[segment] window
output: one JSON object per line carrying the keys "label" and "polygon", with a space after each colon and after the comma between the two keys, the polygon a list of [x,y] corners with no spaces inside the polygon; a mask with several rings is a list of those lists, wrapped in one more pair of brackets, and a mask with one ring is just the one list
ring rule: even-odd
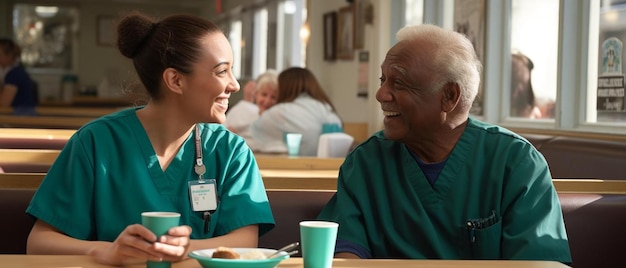
{"label": "window", "polygon": [[405,13],[405,23],[406,25],[410,25],[421,24],[423,21],[423,13],[424,5],[423,0],[405,0],[405,6],[406,4]]}
{"label": "window", "polygon": [[305,66],[306,50],[309,33],[307,18],[306,0],[267,0],[269,1],[255,2],[251,1],[234,9],[216,22],[220,25],[227,25],[229,39],[234,51],[234,72],[237,77],[244,80],[254,79],[268,69],[274,69],[279,71],[292,66]]}
{"label": "window", "polygon": [[256,78],[261,74],[266,71],[267,67],[268,43],[268,12],[267,8],[262,8],[257,10],[254,14],[253,35],[253,52],[252,77]]}
{"label": "window", "polygon": [[590,42],[592,42],[589,52],[591,55],[589,66],[589,70],[590,74],[594,74],[596,79],[590,79],[587,95],[587,104],[586,123],[603,123],[622,124],[626,123],[626,116],[624,86],[624,51],[623,42],[626,41],[626,1],[595,1],[590,8],[590,12],[599,14],[591,22],[593,28],[597,28],[597,32],[589,31],[592,33],[597,33],[598,39],[594,40],[594,36],[590,35]]}
{"label": "window", "polygon": [[276,70],[282,70],[294,66],[305,66],[306,52],[306,43],[301,38],[301,30],[306,27],[306,18],[307,14],[306,5],[306,0],[288,0],[280,2],[278,9],[277,34],[277,63]]}
{"label": "window", "polygon": [[510,116],[538,119],[543,118],[554,118],[554,108],[557,92],[557,83],[559,6],[559,0],[513,0],[511,18],[511,71]]}
{"label": "window", "polygon": [[244,45],[242,38],[242,24],[241,20],[236,20],[230,23],[228,38],[230,43],[233,49],[233,63],[234,61],[233,70],[233,74],[237,77],[242,77],[242,53]]}
{"label": "window", "polygon": [[74,7],[62,6],[40,6],[29,4],[16,4],[13,9],[13,25],[14,39],[22,49],[22,63],[29,68],[54,69],[68,71],[74,68],[74,55],[76,47],[75,33],[78,28],[78,9]]}

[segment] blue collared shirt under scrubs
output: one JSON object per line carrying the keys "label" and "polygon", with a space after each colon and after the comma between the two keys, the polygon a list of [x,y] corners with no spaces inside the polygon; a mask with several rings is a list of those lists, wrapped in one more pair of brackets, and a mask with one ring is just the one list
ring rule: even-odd
{"label": "blue collared shirt under scrubs", "polygon": [[441,259],[510,259],[551,260],[570,263],[571,258],[559,200],[551,180],[551,176],[544,157],[525,139],[505,129],[480,122],[470,118],[465,131],[448,158],[436,181],[431,185],[406,146],[402,143],[385,139],[381,130],[351,152],[340,169],[337,193],[319,215],[319,219],[339,222],[338,242],[338,252],[346,250],[345,244],[353,245],[351,252],[363,257],[384,258]]}
{"label": "blue collared shirt under scrubs", "polygon": [[211,218],[209,231],[205,233],[202,212],[194,212],[190,204],[188,182],[199,178],[194,172],[195,154],[193,130],[165,171],[161,169],[156,155],[145,131],[135,113],[136,108],[130,108],[95,120],[82,127],[73,135],[52,166],[27,209],[27,213],[53,226],[69,236],[85,240],[114,241],[127,225],[141,223],[141,211],[169,211],[181,213],[181,225],[192,226],[192,239],[208,238],[222,235],[244,226],[258,224],[260,235],[274,227],[274,221],[260,173],[252,153],[243,139],[218,124],[198,124],[202,139],[203,162],[206,167],[205,179],[215,179],[219,203]]}

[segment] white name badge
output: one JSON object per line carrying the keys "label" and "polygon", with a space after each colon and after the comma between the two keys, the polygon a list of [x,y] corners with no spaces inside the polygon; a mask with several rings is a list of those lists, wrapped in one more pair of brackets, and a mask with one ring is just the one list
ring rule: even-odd
{"label": "white name badge", "polygon": [[192,205],[193,211],[215,211],[217,208],[217,201],[216,184],[215,180],[206,180],[202,183],[196,180],[194,181],[189,181],[189,185],[190,201]]}

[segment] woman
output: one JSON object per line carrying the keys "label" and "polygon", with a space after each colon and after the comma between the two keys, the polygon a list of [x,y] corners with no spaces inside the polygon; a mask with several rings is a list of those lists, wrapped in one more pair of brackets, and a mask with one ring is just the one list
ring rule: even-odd
{"label": "woman", "polygon": [[13,114],[20,115],[35,115],[35,107],[37,103],[35,83],[19,61],[21,53],[19,46],[12,40],[4,38],[0,38],[0,67],[5,73],[3,81],[0,85],[0,107],[13,107]]}
{"label": "woman", "polygon": [[[84,254],[93,256],[97,262],[110,265],[123,265],[147,261],[179,261],[185,259],[189,251],[220,246],[235,247],[256,247],[259,235],[271,229],[274,223],[263,184],[254,157],[244,141],[221,125],[208,123],[223,123],[230,94],[239,90],[239,85],[232,73],[233,57],[232,50],[226,38],[216,25],[202,18],[186,15],[174,15],[157,22],[137,12],[123,18],[118,26],[118,47],[123,55],[132,59],[136,70],[151,98],[145,106],[124,110],[90,122],[77,131],[69,141],[49,171],[26,211],[37,219],[29,237],[27,249],[28,254]],[[139,223],[143,211],[171,211],[181,213],[181,226],[169,229],[168,235],[158,238]],[[215,187],[214,195],[205,195],[206,199],[214,202],[197,201],[196,186],[202,183]]]}
{"label": "woman", "polygon": [[277,103],[278,95],[278,73],[274,70],[268,70],[258,77],[256,82],[255,99],[257,105],[259,109],[259,115]]}
{"label": "woman", "polygon": [[533,119],[537,119],[542,117],[541,111],[537,105],[531,81],[531,71],[533,70],[534,66],[533,62],[524,54],[517,52],[512,54],[511,83],[511,115],[517,117],[524,117]]}
{"label": "woman", "polygon": [[[229,130],[245,138],[250,136],[249,126],[259,117],[259,115],[276,103],[278,96],[278,73],[274,70],[268,70],[262,74],[254,81],[249,81],[244,90],[248,90],[248,92],[243,92],[249,97],[248,99],[244,98],[227,112],[225,124]],[[253,88],[247,88],[250,84]]]}
{"label": "woman", "polygon": [[341,125],[341,120],[337,115],[334,107],[312,72],[305,68],[292,67],[281,72],[278,78],[279,94],[277,103],[261,115],[259,119],[252,124],[251,131],[254,142],[248,142],[252,149],[262,152],[282,153],[287,151],[284,139],[285,133],[302,133],[300,156],[316,156],[318,148],[318,140],[324,124],[334,124]]}

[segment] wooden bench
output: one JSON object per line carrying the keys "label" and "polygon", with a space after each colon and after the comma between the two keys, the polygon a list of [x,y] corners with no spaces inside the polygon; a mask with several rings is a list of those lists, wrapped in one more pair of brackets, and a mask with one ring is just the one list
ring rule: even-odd
{"label": "wooden bench", "polygon": [[[305,157],[293,157],[273,155],[264,155],[260,154],[255,156],[260,169],[267,170],[269,175],[278,173],[268,170],[316,170],[325,171],[320,173],[322,175],[325,173],[336,173],[344,160],[343,158],[327,158]],[[47,172],[47,169],[41,169],[46,166],[50,167],[60,152],[60,150],[42,149],[18,149],[13,148],[9,149],[0,149],[0,166],[7,172],[36,172],[27,170],[28,165],[37,167],[37,172]],[[12,171],[17,167],[19,171]],[[36,141],[30,141],[33,143]],[[44,141],[39,142],[44,143]]]}
{"label": "wooden bench", "polygon": [[56,116],[24,116],[4,115],[0,115],[0,127],[12,127],[35,128],[43,128],[66,129],[77,129],[89,122],[95,119],[94,117],[78,117]]}
{"label": "wooden bench", "polygon": [[[284,170],[260,170],[264,183],[266,189],[293,190],[326,190],[335,191],[337,184],[337,171]],[[553,183],[558,193],[577,193],[608,194],[622,194],[626,195],[626,180],[574,179],[553,179]],[[0,173],[0,188],[38,188],[46,175],[43,173]]]}
{"label": "wooden bench", "polygon": [[35,128],[0,128],[0,138],[21,138],[44,139],[63,139],[67,140],[77,131],[74,129],[57,129]]}
{"label": "wooden bench", "polygon": [[46,165],[51,165],[55,161],[59,154],[61,150],[41,149],[0,149],[0,167],[4,163],[26,163]]}
{"label": "wooden bench", "polygon": [[38,149],[0,149],[0,167],[4,173],[47,173],[52,164],[59,154],[60,150]]}
{"label": "wooden bench", "polygon": [[[120,110],[126,107],[107,108],[109,107],[85,107],[63,106],[39,106],[35,108],[37,115],[42,116],[57,116],[80,117],[90,117],[94,118],[103,116]],[[0,114],[5,115],[12,115],[13,109],[9,107],[2,107],[0,110]]]}
{"label": "wooden bench", "polygon": [[354,143],[358,144],[364,141],[370,137],[371,135],[369,134],[368,123],[364,122],[344,122],[343,124],[343,128],[345,133],[351,135],[354,139]]}
{"label": "wooden bench", "polygon": [[[335,190],[337,181],[337,173],[329,171],[295,171],[273,170],[261,170],[261,174],[263,178],[264,184],[266,189],[310,189]],[[0,188],[38,188],[46,174],[44,173],[0,173]]]}
{"label": "wooden bench", "polygon": [[76,130],[56,129],[42,129],[20,128],[0,128],[0,148],[7,149],[55,149],[59,150],[63,148],[67,142],[68,139],[74,134]]}
{"label": "wooden bench", "polygon": [[260,154],[255,154],[255,158],[260,169],[278,169],[301,170],[333,170],[338,171],[345,158],[328,158],[306,157],[300,157],[276,156]]}

